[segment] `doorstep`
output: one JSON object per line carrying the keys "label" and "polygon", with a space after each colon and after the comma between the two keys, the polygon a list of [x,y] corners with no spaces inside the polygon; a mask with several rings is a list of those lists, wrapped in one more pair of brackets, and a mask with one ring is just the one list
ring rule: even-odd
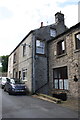
{"label": "doorstep", "polygon": [[50,95],[42,94],[36,94],[31,96],[36,97],[37,97],[37,98],[51,102],[59,104],[63,101],[62,100],[54,97],[48,96]]}

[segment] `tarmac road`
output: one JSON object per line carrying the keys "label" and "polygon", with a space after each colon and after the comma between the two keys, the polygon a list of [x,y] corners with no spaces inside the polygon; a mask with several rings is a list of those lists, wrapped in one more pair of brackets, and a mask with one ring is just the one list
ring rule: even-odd
{"label": "tarmac road", "polygon": [[47,101],[41,100],[37,98],[31,97],[33,96],[19,95],[8,95],[8,93],[7,93],[2,90],[2,118],[78,118],[78,112],[72,110],[58,105],[59,104],[52,103]]}

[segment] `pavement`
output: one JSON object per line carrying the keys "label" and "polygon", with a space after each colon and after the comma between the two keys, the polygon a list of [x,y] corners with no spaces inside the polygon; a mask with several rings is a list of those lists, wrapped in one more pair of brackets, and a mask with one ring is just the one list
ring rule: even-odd
{"label": "pavement", "polygon": [[80,109],[79,99],[71,98],[65,101],[62,101],[62,103],[60,105],[74,110],[77,111],[79,111]]}

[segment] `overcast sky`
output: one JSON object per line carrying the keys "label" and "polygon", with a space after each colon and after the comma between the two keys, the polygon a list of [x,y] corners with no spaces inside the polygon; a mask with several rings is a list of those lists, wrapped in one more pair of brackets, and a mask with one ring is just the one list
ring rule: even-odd
{"label": "overcast sky", "polygon": [[54,16],[56,12],[60,12],[61,11],[65,16],[65,22],[66,26],[70,27],[78,23],[78,4],[79,0],[0,0],[0,56],[5,55],[9,55],[13,50],[26,35],[32,30],[40,27],[40,23],[43,22],[45,26],[46,25],[49,25],[55,23],[55,16]]}

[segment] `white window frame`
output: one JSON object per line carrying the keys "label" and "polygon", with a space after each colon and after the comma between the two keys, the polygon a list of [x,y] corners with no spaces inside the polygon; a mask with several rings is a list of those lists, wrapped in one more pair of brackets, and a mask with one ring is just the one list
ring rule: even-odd
{"label": "white window frame", "polygon": [[57,55],[61,55],[65,53],[66,51],[66,45],[65,47],[66,44],[64,39],[62,40],[60,40],[57,44]]}
{"label": "white window frame", "polygon": [[40,54],[44,55],[45,53],[45,41],[37,40],[36,41],[36,54]]}
{"label": "white window frame", "polygon": [[[22,79],[23,81],[27,81],[27,69],[22,69]],[[25,72],[25,76],[24,78],[24,74]]]}
{"label": "white window frame", "polygon": [[[79,32],[75,34],[75,47],[76,49],[80,49],[80,47],[78,47],[78,45],[77,41],[78,41],[80,42],[80,32]],[[79,38],[77,37],[79,34]],[[79,40],[77,40],[77,39],[78,39]]]}
{"label": "white window frame", "polygon": [[67,89],[68,91],[69,87],[68,79],[64,79],[64,87],[66,91]]}
{"label": "white window frame", "polygon": [[50,29],[50,36],[52,37],[56,37],[56,30],[54,29]]}
{"label": "white window frame", "polygon": [[[53,87],[54,87],[54,89],[62,89],[62,90],[68,90],[70,88],[68,87],[69,85],[68,85],[68,76],[67,75],[68,73],[67,73],[67,66],[64,66],[64,67],[59,67],[59,68],[53,69]],[[62,77],[62,72],[61,71],[66,70],[66,75]],[[62,69],[62,70],[61,69]],[[55,70],[56,70],[56,71]],[[55,72],[54,71],[55,71]]]}

